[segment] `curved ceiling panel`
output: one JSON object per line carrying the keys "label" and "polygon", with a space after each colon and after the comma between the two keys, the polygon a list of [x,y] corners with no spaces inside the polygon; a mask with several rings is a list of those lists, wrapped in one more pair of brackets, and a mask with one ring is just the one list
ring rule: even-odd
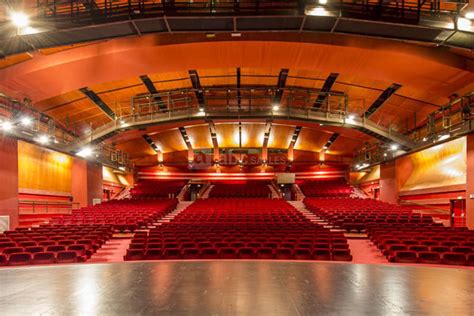
{"label": "curved ceiling panel", "polygon": [[171,130],[149,134],[149,135],[157,146],[161,149],[164,154],[170,152],[187,150],[186,144],[183,139],[178,129],[171,129]]}
{"label": "curved ceiling panel", "polygon": [[210,133],[209,126],[207,125],[198,125],[200,126],[196,126],[186,127],[186,131],[188,135],[193,149],[204,149],[211,148],[213,147]]}
{"label": "curved ceiling panel", "polygon": [[283,42],[273,41],[214,41],[186,44],[161,45],[156,36],[152,35],[138,38],[122,38],[93,44],[48,55],[37,55],[32,59],[0,70],[0,87],[8,93],[24,96],[25,92],[35,103],[82,87],[153,73],[182,72],[197,68],[204,69],[229,68],[274,69],[275,73],[282,68],[328,73],[333,72],[375,80],[382,78],[386,82],[396,82],[404,86],[412,87],[421,93],[425,90],[427,96],[432,93],[445,98],[469,83],[473,83],[472,63],[459,56],[432,49],[407,44],[367,41],[361,39],[344,42],[322,43]]}
{"label": "curved ceiling panel", "polygon": [[268,145],[269,148],[288,149],[295,127],[293,126],[277,125],[273,124],[271,130]]}

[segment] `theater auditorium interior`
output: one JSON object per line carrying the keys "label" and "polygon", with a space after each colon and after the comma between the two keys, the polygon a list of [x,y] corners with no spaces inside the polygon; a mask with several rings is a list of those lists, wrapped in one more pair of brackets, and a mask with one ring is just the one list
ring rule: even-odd
{"label": "theater auditorium interior", "polygon": [[3,0],[0,9],[0,315],[474,315],[474,1],[464,0],[211,0]]}

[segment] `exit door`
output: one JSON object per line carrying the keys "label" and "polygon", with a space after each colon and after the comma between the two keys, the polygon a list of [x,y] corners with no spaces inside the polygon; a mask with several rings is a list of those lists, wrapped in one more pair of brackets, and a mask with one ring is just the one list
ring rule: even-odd
{"label": "exit door", "polygon": [[454,200],[450,200],[450,211],[451,227],[465,227],[466,225],[466,219],[465,215],[466,209],[466,200],[464,199],[452,199]]}

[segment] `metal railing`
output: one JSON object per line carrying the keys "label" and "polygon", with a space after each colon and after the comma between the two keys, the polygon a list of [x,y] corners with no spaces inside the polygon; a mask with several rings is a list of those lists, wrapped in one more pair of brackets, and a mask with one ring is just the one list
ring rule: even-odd
{"label": "metal railing", "polygon": [[[167,0],[160,1],[148,0],[130,0],[126,1],[114,0],[37,0],[38,18],[49,20],[64,24],[79,24],[98,23],[128,19],[154,17],[158,16],[221,15],[304,15],[306,9],[314,5],[315,1],[255,0],[223,0],[201,1]],[[388,1],[376,0],[367,0],[357,1],[342,0],[338,1],[329,1],[325,8],[339,11],[341,16],[375,19],[395,19],[405,21],[418,21],[421,16],[432,16],[455,13],[459,9],[457,4],[448,3],[437,0],[426,1],[418,0]]]}
{"label": "metal railing", "polygon": [[[90,143],[97,143],[103,141],[119,132],[140,127],[168,122],[229,119],[239,120],[244,119],[288,119],[340,126],[357,129],[385,140],[392,140],[408,148],[412,147],[411,141],[405,136],[390,129],[376,124],[368,119],[356,117],[349,112],[347,95],[335,92],[325,93],[315,89],[285,88],[285,92],[280,100],[275,100],[277,88],[245,87],[247,88],[208,88],[203,90],[189,89],[177,90],[158,94],[142,95],[132,98],[130,113],[122,116],[107,124],[92,130],[76,142],[70,150],[74,150]],[[316,105],[314,100],[321,95],[325,96],[325,101]]]}
{"label": "metal railing", "polygon": [[48,201],[26,200],[20,200],[19,205],[20,213],[23,214],[71,214],[73,210],[80,209],[80,203],[74,202],[54,202]]}

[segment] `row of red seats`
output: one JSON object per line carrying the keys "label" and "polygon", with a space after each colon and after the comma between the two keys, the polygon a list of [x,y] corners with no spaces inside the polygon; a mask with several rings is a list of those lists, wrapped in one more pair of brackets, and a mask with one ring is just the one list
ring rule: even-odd
{"label": "row of red seats", "polygon": [[299,184],[300,189],[306,197],[348,197],[354,192],[351,186],[347,184],[342,180],[322,180],[320,181],[306,181]]}
{"label": "row of red seats", "polygon": [[306,198],[304,201],[306,208],[326,221],[333,226],[344,229],[347,231],[356,231],[360,232],[366,230],[369,225],[380,225],[385,223],[398,224],[418,224],[435,226],[440,224],[434,223],[432,217],[420,215],[398,206],[370,199],[341,199],[319,198]]}
{"label": "row of red seats", "polygon": [[91,225],[67,226],[46,225],[32,228],[19,228],[13,231],[7,231],[0,235],[0,265],[4,266],[6,265],[15,266],[19,265],[40,264],[84,262],[112,236],[112,226]]}
{"label": "row of red seats", "polygon": [[134,188],[130,190],[131,196],[135,199],[145,199],[168,198],[174,198],[178,196],[182,189],[186,185],[186,181],[177,181],[155,180],[142,180],[134,186]]}
{"label": "row of red seats", "polygon": [[275,249],[271,248],[230,248],[193,248],[145,249],[147,250],[136,249],[128,250],[124,260],[144,260],[201,259],[272,259],[295,260],[323,260],[352,261],[352,256],[348,249],[316,249],[298,248],[294,249],[290,248],[279,248]]}
{"label": "row of red seats", "polygon": [[284,200],[260,199],[250,199],[209,199],[196,201],[174,218],[171,222],[163,224],[147,233],[137,232],[124,259],[126,260],[181,259],[286,259],[309,260],[353,260],[346,239],[342,233],[333,233],[321,226],[311,222]]}
{"label": "row of red seats", "polygon": [[474,231],[460,228],[440,227],[434,231],[424,230],[409,230],[405,227],[397,227],[386,228],[373,227],[369,229],[369,236],[372,241],[387,258],[391,262],[418,263],[428,263],[458,265],[474,265]]}
{"label": "row of red seats", "polygon": [[135,201],[131,200],[123,201],[110,201],[94,206],[75,210],[69,215],[65,215],[61,217],[50,220],[50,224],[71,225],[91,224],[110,225],[117,231],[133,231],[138,228],[152,223],[166,215],[175,209],[178,202],[176,199],[159,199],[155,200],[143,200]]}
{"label": "row of red seats", "polygon": [[252,185],[244,184],[215,184],[209,193],[209,198],[271,198],[272,193],[266,182],[262,182],[261,184],[250,184]]}

